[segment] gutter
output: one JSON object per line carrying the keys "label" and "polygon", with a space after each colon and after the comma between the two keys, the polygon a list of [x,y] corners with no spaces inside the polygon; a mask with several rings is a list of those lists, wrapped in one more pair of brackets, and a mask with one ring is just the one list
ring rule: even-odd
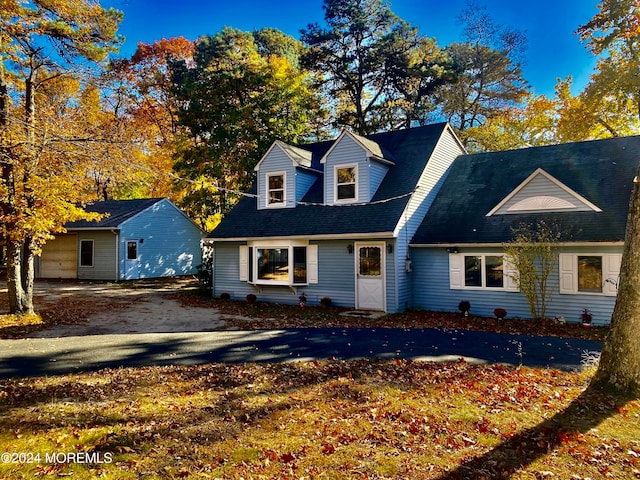
{"label": "gutter", "polygon": [[[420,244],[410,243],[409,246],[413,248],[448,248],[455,247],[464,248],[462,247],[473,248],[503,247],[509,242],[494,243],[451,243],[429,244]],[[583,247],[604,246],[624,246],[624,241],[609,241],[601,242],[594,241],[590,242],[557,242],[556,245],[562,247]]]}
{"label": "gutter", "polygon": [[211,238],[206,238],[202,241],[207,244],[211,244],[217,242],[231,242],[248,241],[271,240],[280,240],[284,239],[293,240],[338,240],[343,239],[347,240],[370,239],[392,239],[396,237],[393,232],[377,232],[373,233],[364,233],[342,234],[298,235],[261,236],[257,237],[251,237]]}

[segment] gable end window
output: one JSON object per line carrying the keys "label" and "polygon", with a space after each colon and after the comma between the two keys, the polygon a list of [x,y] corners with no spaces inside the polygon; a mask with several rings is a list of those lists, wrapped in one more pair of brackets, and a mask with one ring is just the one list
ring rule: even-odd
{"label": "gable end window", "polygon": [[495,290],[518,291],[514,276],[514,271],[512,267],[502,254],[449,254],[450,280],[450,289],[480,289]]}
{"label": "gable end window", "polygon": [[284,242],[280,245],[274,244],[262,244],[257,243],[245,246],[240,246],[240,280],[255,284],[266,285],[273,285],[296,286],[317,283],[317,245],[303,245]]}
{"label": "gable end window", "polygon": [[335,198],[336,202],[348,202],[357,200],[357,165],[346,165],[344,166],[337,166],[335,169]]}
{"label": "gable end window", "polygon": [[80,267],[93,267],[94,261],[94,240],[80,240]]}
{"label": "gable end window", "polygon": [[286,175],[283,173],[276,173],[272,174],[267,174],[267,206],[283,206],[286,200],[285,189]]}

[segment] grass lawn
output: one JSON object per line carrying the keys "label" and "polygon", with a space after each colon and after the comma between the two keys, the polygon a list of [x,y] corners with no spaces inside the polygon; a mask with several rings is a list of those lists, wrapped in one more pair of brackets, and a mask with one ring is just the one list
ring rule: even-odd
{"label": "grass lawn", "polygon": [[640,478],[640,402],[585,390],[590,373],[456,363],[438,364],[410,361],[329,361],[281,364],[247,364],[105,370],[92,373],[47,378],[17,379],[0,382],[0,412],[1,478],[57,477],[130,479],[147,478],[298,479],[491,479],[496,478],[537,479]]}
{"label": "grass lawn", "polygon": [[[210,479],[561,479],[640,478],[640,400],[612,396],[588,389],[591,370],[578,372],[458,363],[439,364],[413,361],[331,360],[280,364],[220,364],[186,367],[158,367],[110,370],[46,378],[0,380],[0,478],[12,479],[42,477],[133,479],[205,478]],[[168,295],[188,305],[209,306],[227,314],[228,328],[376,327],[468,329],[602,339],[609,329],[520,320],[504,320],[431,312],[408,312],[375,319],[343,317],[340,309],[312,308],[220,301],[192,292],[179,292]],[[4,338],[19,337],[49,325],[81,323],[94,311],[119,305],[102,305],[90,298],[69,300],[41,309],[42,324],[16,325],[16,317],[5,316],[0,333]]]}

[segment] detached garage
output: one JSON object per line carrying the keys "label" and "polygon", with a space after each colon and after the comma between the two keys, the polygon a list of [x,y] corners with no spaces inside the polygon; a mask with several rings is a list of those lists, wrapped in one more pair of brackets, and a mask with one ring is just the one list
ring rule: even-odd
{"label": "detached garage", "polygon": [[45,278],[77,278],[77,234],[68,234],[58,236],[54,239],[49,241],[44,245],[40,259],[39,266],[39,276]]}
{"label": "detached garage", "polygon": [[38,278],[74,278],[86,280],[104,280],[111,281],[195,274],[201,261],[201,241],[205,233],[168,199],[143,199],[99,202],[84,207],[87,211],[106,214],[101,221],[78,221],[66,225],[67,232],[46,243],[38,262],[36,273]]}

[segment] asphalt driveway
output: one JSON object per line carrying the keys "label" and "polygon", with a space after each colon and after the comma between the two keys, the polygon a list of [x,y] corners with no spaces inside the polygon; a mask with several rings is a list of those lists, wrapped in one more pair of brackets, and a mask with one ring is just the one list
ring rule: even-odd
{"label": "asphalt driveway", "polygon": [[599,352],[603,346],[601,342],[569,338],[516,335],[464,330],[385,328],[318,328],[255,330],[230,330],[225,327],[230,315],[224,315],[214,309],[183,305],[166,295],[183,286],[184,280],[166,284],[162,283],[125,288],[116,285],[73,282],[69,283],[39,281],[36,288],[39,307],[54,305],[59,310],[70,309],[70,314],[81,305],[90,313],[88,320],[73,324],[61,324],[33,333],[30,338],[0,339],[0,378],[53,375],[110,368],[162,365],[192,365],[216,362],[275,362],[321,360],[333,357],[346,360],[359,358],[402,359],[416,359],[428,361],[464,361],[480,363],[498,363],[567,369],[579,369],[585,352]]}
{"label": "asphalt driveway", "polygon": [[109,334],[8,340],[0,340],[0,378],[55,375],[108,368],[149,366],[158,365],[192,365],[216,362],[276,362],[322,360],[331,357],[342,359],[370,358],[391,359],[395,358],[431,361],[465,361],[479,363],[498,363],[562,369],[578,369],[586,352],[600,352],[602,342],[575,339],[453,330],[425,329],[339,329],[309,328],[299,329],[170,333]]}

